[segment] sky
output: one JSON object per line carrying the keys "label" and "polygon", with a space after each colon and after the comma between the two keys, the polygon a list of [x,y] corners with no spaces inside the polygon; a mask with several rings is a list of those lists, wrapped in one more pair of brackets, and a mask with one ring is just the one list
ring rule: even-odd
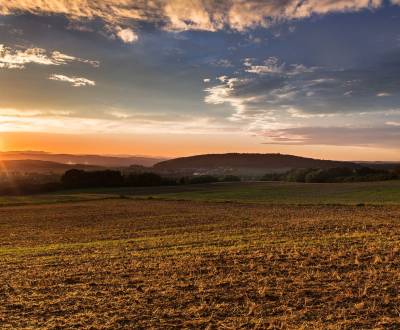
{"label": "sky", "polygon": [[400,160],[400,0],[91,0],[0,0],[0,150],[39,150],[51,152],[142,155],[172,157],[206,153],[240,152],[283,153],[327,159],[356,160]]}

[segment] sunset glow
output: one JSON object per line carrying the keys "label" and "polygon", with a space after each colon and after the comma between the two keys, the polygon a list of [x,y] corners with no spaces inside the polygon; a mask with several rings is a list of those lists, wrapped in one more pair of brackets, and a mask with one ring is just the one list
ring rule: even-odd
{"label": "sunset glow", "polygon": [[270,153],[275,152],[329,159],[356,160],[400,160],[400,1],[365,0],[332,1],[328,0],[202,1],[176,0],[154,1],[112,0],[106,1],[60,0],[44,1],[0,0],[0,149],[4,151],[15,150],[37,150],[60,153],[128,154],[171,157],[203,153],[248,152]]}

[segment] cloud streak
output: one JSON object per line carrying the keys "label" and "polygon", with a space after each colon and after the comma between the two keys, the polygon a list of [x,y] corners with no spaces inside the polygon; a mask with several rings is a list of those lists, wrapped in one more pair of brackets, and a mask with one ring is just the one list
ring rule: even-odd
{"label": "cloud streak", "polygon": [[90,60],[83,59],[68,55],[62,53],[58,51],[53,51],[52,53],[48,53],[45,49],[37,48],[30,48],[22,50],[20,49],[13,49],[2,44],[0,44],[0,68],[7,69],[23,69],[29,64],[33,64],[49,66],[56,66],[65,65],[72,62],[79,62],[83,63],[88,64],[94,67],[99,67],[99,62]]}
{"label": "cloud streak", "polygon": [[54,74],[49,77],[50,81],[51,80],[69,83],[74,87],[76,87],[95,86],[96,85],[95,81],[90,80],[82,77],[71,77],[63,75],[55,74]]}
{"label": "cloud streak", "polygon": [[82,134],[82,132],[89,134],[101,133],[102,134],[118,132],[120,134],[143,133],[151,133],[158,134],[163,133],[186,134],[190,133],[203,134],[208,134],[211,132],[215,134],[227,134],[238,131],[215,122],[213,118],[205,117],[200,118],[189,116],[177,116],[173,119],[168,116],[149,116],[144,113],[127,113],[113,109],[104,113],[103,117],[85,117],[73,112],[63,111],[51,111],[7,109],[0,108],[0,132],[40,132],[53,133]]}
{"label": "cloud streak", "polygon": [[377,127],[305,127],[266,131],[262,134],[267,141],[266,144],[278,144],[301,145],[321,145],[344,146],[350,145],[364,147],[373,147],[400,148],[400,131],[397,127],[381,126]]}

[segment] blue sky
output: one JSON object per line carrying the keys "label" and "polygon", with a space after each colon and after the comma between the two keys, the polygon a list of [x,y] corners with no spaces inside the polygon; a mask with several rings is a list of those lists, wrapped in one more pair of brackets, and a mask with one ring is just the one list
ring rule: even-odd
{"label": "blue sky", "polygon": [[[27,137],[17,143],[15,137],[42,134],[64,138],[63,149],[67,150],[69,136],[81,134],[83,143],[86,137],[100,136],[106,140],[104,153],[120,152],[173,156],[183,154],[230,151],[283,152],[337,159],[400,159],[400,1],[362,0],[283,0],[248,1],[234,0],[156,0],[68,1],[64,0],[42,1],[0,0],[0,130],[3,136],[3,149],[39,149],[57,151],[43,138],[42,144],[29,145]],[[88,143],[84,153],[93,150],[93,144]]]}

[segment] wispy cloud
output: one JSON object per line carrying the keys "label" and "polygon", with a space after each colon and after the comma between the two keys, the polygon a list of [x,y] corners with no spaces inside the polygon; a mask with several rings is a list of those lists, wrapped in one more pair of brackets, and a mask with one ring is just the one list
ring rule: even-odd
{"label": "wispy cloud", "polygon": [[261,74],[278,74],[283,72],[284,68],[284,64],[279,62],[278,58],[274,57],[271,57],[264,61],[263,65],[255,65],[252,63],[252,59],[248,58],[244,60],[244,66],[246,67],[245,71],[250,73]]}
{"label": "wispy cloud", "polygon": [[35,110],[21,110],[10,108],[1,108],[0,111],[0,117],[32,117],[39,116],[43,115],[43,111]]}
{"label": "wispy cloud", "polygon": [[245,68],[245,72],[257,74],[262,75],[280,74],[291,75],[296,75],[306,73],[314,72],[317,68],[313,67],[307,67],[302,64],[294,64],[287,66],[286,63],[282,62],[276,57],[271,57],[264,60],[262,64],[254,64],[254,59],[248,58],[245,59],[243,64]]}
{"label": "wispy cloud", "polygon": [[69,111],[49,110],[45,111],[41,110],[18,109],[10,108],[0,108],[0,117],[6,118],[7,117],[11,117],[20,118],[29,117],[31,118],[36,117],[57,116],[57,117],[64,116],[69,116],[73,114],[73,112]]}
{"label": "wispy cloud", "polygon": [[66,64],[69,62],[77,62],[84,63],[96,68],[100,66],[100,62],[95,60],[82,59],[82,58],[64,54],[58,51],[53,51],[50,57],[58,63],[62,64]]}
{"label": "wispy cloud", "polygon": [[385,125],[392,126],[400,127],[400,122],[393,121],[389,121],[385,123],[387,124]]}
{"label": "wispy cloud", "polygon": [[88,64],[94,67],[98,67],[100,62],[96,61],[88,60],[64,54],[58,51],[53,51],[52,53],[48,53],[45,49],[40,48],[16,49],[12,49],[11,47],[7,47],[3,44],[0,44],[0,68],[11,69],[23,69],[29,64],[34,64],[50,66],[50,65],[55,66],[63,65],[67,64],[71,62],[80,62]]}
{"label": "wispy cloud", "polygon": [[52,80],[69,83],[74,87],[94,86],[96,85],[95,81],[90,80],[82,77],[70,77],[63,75],[56,74],[52,74],[49,78],[51,80]]}
{"label": "wispy cloud", "polygon": [[266,144],[312,145],[326,145],[345,146],[349,145],[356,146],[374,146],[390,148],[400,148],[400,130],[396,127],[378,126],[376,127],[304,127],[265,131],[262,134],[267,141]]}
{"label": "wispy cloud", "polygon": [[[172,131],[177,134],[185,133],[208,134],[212,132],[216,134],[228,134],[232,132],[232,127],[228,127],[220,123],[209,117],[177,116],[174,119],[167,115],[161,116],[150,116],[145,113],[129,113],[125,111],[113,109],[105,112],[103,116],[98,118],[81,116],[79,113],[73,113],[66,111],[53,111],[9,109],[4,109],[0,108],[0,132],[36,132],[78,134],[82,134],[83,131],[88,134],[103,133],[101,134],[114,133],[117,131],[122,134],[141,133],[171,133]],[[233,131],[237,132],[237,128]]]}

